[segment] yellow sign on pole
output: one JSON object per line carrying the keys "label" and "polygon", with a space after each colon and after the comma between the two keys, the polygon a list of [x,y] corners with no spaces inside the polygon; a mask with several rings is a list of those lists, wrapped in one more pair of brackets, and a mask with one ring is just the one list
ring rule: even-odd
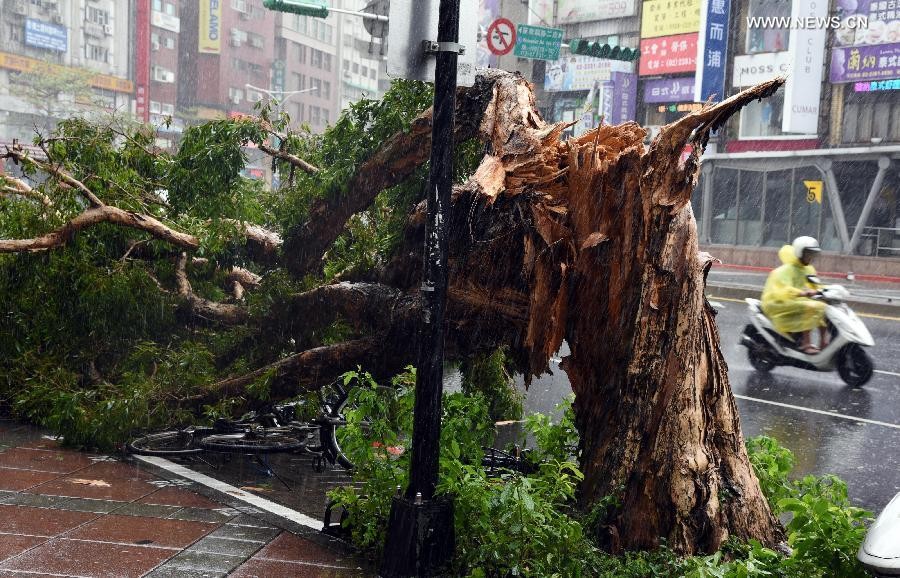
{"label": "yellow sign on pole", "polygon": [[819,180],[807,180],[802,181],[807,189],[807,194],[806,199],[808,203],[818,202],[821,205],[822,201],[823,181]]}
{"label": "yellow sign on pole", "polygon": [[199,27],[199,53],[204,54],[219,54],[221,49],[222,20],[221,4],[221,0],[200,0]]}

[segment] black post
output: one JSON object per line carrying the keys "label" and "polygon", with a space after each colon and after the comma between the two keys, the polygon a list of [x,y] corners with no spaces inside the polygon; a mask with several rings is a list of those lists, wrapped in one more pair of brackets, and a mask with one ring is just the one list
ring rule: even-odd
{"label": "black post", "polygon": [[443,328],[448,280],[447,265],[448,244],[447,221],[453,178],[454,140],[460,0],[440,0],[438,26],[430,173],[427,188],[427,218],[422,290],[425,307],[418,341],[417,376],[409,485],[404,496],[394,497],[380,575],[387,577],[429,576],[450,560],[455,544],[451,501],[433,498],[438,476],[444,339]]}

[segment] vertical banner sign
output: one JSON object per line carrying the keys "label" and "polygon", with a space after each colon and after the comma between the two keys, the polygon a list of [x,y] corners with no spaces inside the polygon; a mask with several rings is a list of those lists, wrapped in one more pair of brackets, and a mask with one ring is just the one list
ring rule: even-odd
{"label": "vertical banner sign", "polygon": [[727,58],[727,49],[729,24],[730,0],[702,0],[700,27],[698,42],[697,72],[695,77],[694,98],[695,102],[706,102],[712,95],[717,102],[724,99],[725,87],[725,66]]}
{"label": "vertical banner sign", "polygon": [[200,0],[199,4],[200,8],[199,21],[199,44],[198,49],[200,54],[219,54],[221,49],[221,35],[222,31],[221,12],[221,0]]}
{"label": "vertical banner sign", "polygon": [[140,121],[148,123],[150,119],[149,105],[150,67],[150,58],[151,44],[150,31],[151,19],[150,0],[138,0],[136,8],[136,17],[135,80],[136,89],[135,100],[135,114]]}
{"label": "vertical banner sign", "polygon": [[[785,95],[782,122],[782,131],[788,133],[817,134],[826,34],[826,26],[810,27],[792,27],[789,35],[790,59],[792,69],[785,86]],[[793,22],[810,21],[823,22],[828,18],[829,0],[794,0],[792,11]]]}
{"label": "vertical banner sign", "polygon": [[612,72],[612,82],[615,88],[613,96],[612,114],[610,118],[611,124],[619,124],[636,118],[637,84],[637,79],[635,74],[620,72]]}

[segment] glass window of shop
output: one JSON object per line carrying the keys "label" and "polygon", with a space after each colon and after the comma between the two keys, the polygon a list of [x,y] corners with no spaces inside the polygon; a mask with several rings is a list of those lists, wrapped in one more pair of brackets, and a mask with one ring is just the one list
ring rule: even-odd
{"label": "glass window of shop", "polygon": [[736,244],[737,235],[737,209],[739,182],[739,170],[723,169],[715,168],[713,176],[712,206],[710,239],[715,244]]}
{"label": "glass window of shop", "polygon": [[788,242],[788,234],[792,189],[794,181],[793,170],[783,170],[764,173],[765,177],[765,203],[764,210],[766,217],[763,221],[763,246],[779,247]]}
{"label": "glass window of shop", "polygon": [[740,123],[739,138],[750,138],[776,136],[782,135],[782,115],[784,104],[784,98],[783,91],[779,91],[763,101],[755,101],[742,108],[740,116]]}
{"label": "glass window of shop", "polygon": [[[745,53],[775,52],[788,50],[789,27],[769,28],[754,27],[747,29]],[[747,16],[751,18],[762,17],[791,17],[791,0],[750,0]]]}
{"label": "glass window of shop", "polygon": [[840,244],[828,204],[827,194],[824,190],[820,201],[809,194],[802,181],[822,180],[822,175],[814,166],[793,169],[776,171],[757,171],[715,168],[713,175],[713,207],[710,239],[712,243],[779,247],[797,236],[806,235],[817,237],[825,250],[840,250]]}
{"label": "glass window of shop", "polygon": [[853,84],[847,84],[842,86],[844,91],[844,101],[841,132],[841,139],[843,143],[852,144],[863,144],[876,143],[900,141],[900,94],[896,91],[855,92]]}

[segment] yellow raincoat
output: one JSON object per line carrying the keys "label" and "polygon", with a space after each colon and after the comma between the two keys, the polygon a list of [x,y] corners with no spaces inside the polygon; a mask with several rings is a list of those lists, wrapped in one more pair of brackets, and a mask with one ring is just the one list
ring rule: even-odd
{"label": "yellow raincoat", "polygon": [[761,300],[762,310],[771,321],[777,331],[783,334],[805,332],[824,325],[825,303],[801,296],[803,291],[820,288],[809,281],[806,276],[816,274],[815,268],[810,265],[803,265],[795,255],[791,245],[784,245],[778,254],[783,264],[771,272],[764,287]]}

